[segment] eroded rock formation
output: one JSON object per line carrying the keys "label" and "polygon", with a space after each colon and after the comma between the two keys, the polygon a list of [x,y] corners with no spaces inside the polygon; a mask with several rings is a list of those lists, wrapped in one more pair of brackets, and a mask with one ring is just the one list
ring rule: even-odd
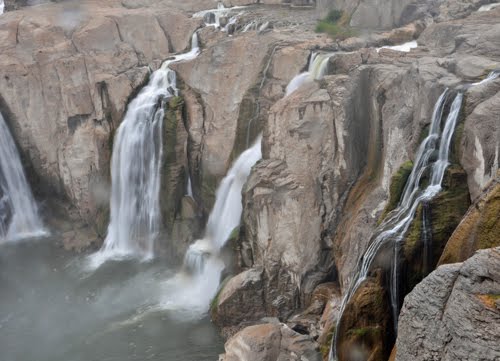
{"label": "eroded rock formation", "polygon": [[[203,234],[202,224],[213,202],[216,186],[238,154],[249,146],[257,134],[263,131],[263,160],[255,166],[244,189],[244,208],[241,231],[234,241],[238,273],[224,284],[212,307],[212,317],[229,338],[224,360],[314,360],[327,355],[334,332],[342,333],[342,359],[381,359],[389,357],[394,336],[387,306],[386,281],[380,269],[357,292],[340,330],[335,330],[341,300],[380,220],[397,204],[420,141],[425,136],[435,102],[446,86],[466,92],[443,192],[429,206],[436,216],[430,224],[436,240],[431,262],[425,263],[421,249],[423,208],[419,209],[407,236],[405,250],[408,291],[434,268],[446,243],[471,202],[475,202],[445,248],[442,262],[463,261],[476,249],[498,245],[488,241],[498,226],[489,215],[498,209],[497,184],[485,190],[498,173],[500,81],[495,80],[472,87],[463,84],[478,82],[500,65],[500,9],[482,13],[473,13],[484,1],[316,1],[316,11],[308,1],[224,1],[226,6],[256,5],[245,10],[225,32],[202,24],[202,18],[190,17],[196,11],[215,7],[214,1],[132,0],[100,2],[88,0],[78,3],[46,4],[6,13],[0,17],[0,106],[32,170],[31,180],[40,179],[38,193],[53,193],[94,231],[94,238],[106,234],[109,172],[113,135],[120,123],[129,101],[163,60],[188,48],[192,33],[198,29],[202,52],[196,60],[172,65],[177,74],[181,97],[173,98],[165,119],[165,142],[161,192],[164,229],[159,251],[180,259],[189,243]],[[397,358],[415,354],[419,345],[413,334],[430,340],[426,350],[440,356],[441,341],[456,336],[470,339],[450,329],[452,313],[437,326],[428,323],[416,332],[415,317],[432,314],[418,308],[419,301],[442,305],[444,288],[461,291],[456,300],[466,297],[474,307],[482,304],[489,313],[493,309],[490,295],[471,301],[470,294],[483,287],[477,282],[462,286],[455,279],[476,277],[479,262],[494,263],[497,251],[485,251],[460,266],[447,266],[436,271],[408,297],[403,313]],[[319,14],[334,7],[350,15],[350,25],[359,28],[357,37],[337,41],[312,32]],[[285,88],[294,76],[306,70],[312,51],[332,52],[324,79],[308,82],[287,97]],[[416,38],[419,46],[408,53],[374,47],[404,42]],[[437,302],[421,290],[436,289],[438,284],[444,287]],[[192,180],[193,197],[186,197],[188,177]],[[307,7],[299,9],[278,6],[284,3]],[[375,28],[387,29],[405,25],[387,32],[371,32]],[[461,347],[456,356],[467,359]],[[443,336],[431,341],[433,332]]]}

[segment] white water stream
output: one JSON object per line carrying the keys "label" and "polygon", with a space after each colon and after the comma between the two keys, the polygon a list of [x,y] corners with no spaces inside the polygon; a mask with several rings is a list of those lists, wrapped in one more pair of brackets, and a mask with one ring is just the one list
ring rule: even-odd
{"label": "white water stream", "polygon": [[[193,14],[193,18],[203,18],[206,26],[211,26],[219,29],[219,28],[223,31],[228,31],[229,25],[236,23],[237,19],[243,13],[239,12],[233,16],[234,11],[245,8],[247,6],[237,6],[226,8],[223,3],[219,2],[216,9],[203,10]],[[221,26],[221,18],[227,18],[227,24]]]}
{"label": "white water stream", "polygon": [[388,49],[403,52],[410,52],[412,48],[413,49],[418,47],[417,41],[413,40],[402,44],[390,46],[383,46],[375,50],[378,52],[382,49]]}
{"label": "white water stream", "polygon": [[307,71],[299,74],[292,79],[289,83],[286,88],[286,92],[285,96],[289,95],[298,89],[304,84],[311,81],[317,80],[321,80],[325,75],[328,68],[328,62],[333,53],[312,53],[311,58],[309,62],[309,66]]}
{"label": "white water stream", "polygon": [[43,225],[39,217],[37,206],[26,178],[24,172],[17,148],[4,119],[0,112],[0,243],[3,241],[12,241],[24,238],[37,237],[45,235],[47,233],[44,229]]}
{"label": "white water stream", "polygon": [[208,219],[204,238],[196,241],[187,250],[184,260],[183,270],[173,278],[166,282],[164,286],[166,290],[164,294],[168,295],[164,301],[162,307],[175,310],[179,316],[185,318],[202,316],[208,311],[209,305],[219,288],[221,273],[224,268],[224,264],[219,255],[221,248],[225,245],[231,234],[240,224],[242,212],[242,189],[250,173],[251,169],[262,156],[261,151],[261,137],[260,135],[253,145],[239,156],[220,184],[217,190],[215,203]]}
{"label": "white water stream", "polygon": [[500,3],[492,3],[490,4],[484,5],[479,8],[478,11],[479,12],[483,12],[492,10],[497,7],[500,6]]}
{"label": "white water stream", "polygon": [[169,67],[174,62],[187,61],[196,58],[200,51],[196,32],[192,36],[191,50],[164,62],[160,68],[152,74],[149,82],[129,105],[125,116],[116,133],[114,142],[111,168],[112,178],[112,189],[110,205],[110,222],[107,235],[101,250],[91,257],[91,267],[96,268],[109,259],[120,259],[134,257],[152,258],[154,249],[154,243],[160,229],[160,212],[159,195],[163,146],[162,134],[165,111],[170,98],[178,95],[176,75]]}

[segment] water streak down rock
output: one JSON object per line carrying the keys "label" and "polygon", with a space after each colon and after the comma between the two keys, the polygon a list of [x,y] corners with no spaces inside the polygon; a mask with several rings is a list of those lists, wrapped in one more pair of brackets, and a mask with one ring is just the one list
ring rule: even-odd
{"label": "water streak down rock", "polygon": [[5,121],[0,112],[0,241],[4,240],[13,240],[30,237],[39,236],[45,234],[42,223],[38,215],[38,209],[26,178],[16,146]]}
{"label": "water streak down rock", "polygon": [[205,232],[205,237],[191,245],[186,254],[184,264],[187,269],[196,274],[202,274],[204,270],[205,262],[206,257],[217,256],[222,248],[230,237],[231,233],[240,225],[242,210],[242,190],[252,168],[262,157],[261,148],[262,136],[259,136],[253,145],[239,156],[220,184],[217,190],[215,203],[208,220]]}

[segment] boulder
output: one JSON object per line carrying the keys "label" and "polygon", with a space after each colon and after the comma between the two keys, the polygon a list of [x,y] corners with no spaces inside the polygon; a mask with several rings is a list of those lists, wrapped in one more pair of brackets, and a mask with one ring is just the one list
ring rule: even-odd
{"label": "boulder", "polygon": [[479,251],[466,262],[441,266],[416,287],[406,298],[400,316],[398,331],[396,361],[415,360],[497,360],[500,356],[500,346],[498,342],[498,331],[500,323],[500,302],[498,301],[500,293],[500,247]]}
{"label": "boulder", "polygon": [[218,359],[221,361],[253,361],[257,360],[262,361],[320,361],[321,357],[316,348],[315,342],[308,336],[299,334],[295,332],[285,325],[277,323],[273,324],[269,323],[247,327],[239,332],[226,342],[225,347],[225,354]]}
{"label": "boulder", "polygon": [[[263,298],[263,291],[262,270],[256,269],[249,269],[230,279],[223,287],[216,298],[213,302],[212,313],[212,319],[219,325],[225,327],[236,326],[244,322],[257,320],[265,315],[262,308]],[[246,306],[242,307],[243,303]]]}

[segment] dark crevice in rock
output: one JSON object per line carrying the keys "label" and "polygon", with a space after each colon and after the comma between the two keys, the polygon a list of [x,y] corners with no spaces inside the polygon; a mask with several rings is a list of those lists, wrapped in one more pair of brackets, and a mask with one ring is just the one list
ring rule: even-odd
{"label": "dark crevice in rock", "polygon": [[76,115],[68,117],[67,122],[69,132],[72,136],[75,133],[76,129],[86,122],[90,116],[90,114],[82,114],[80,115]]}

